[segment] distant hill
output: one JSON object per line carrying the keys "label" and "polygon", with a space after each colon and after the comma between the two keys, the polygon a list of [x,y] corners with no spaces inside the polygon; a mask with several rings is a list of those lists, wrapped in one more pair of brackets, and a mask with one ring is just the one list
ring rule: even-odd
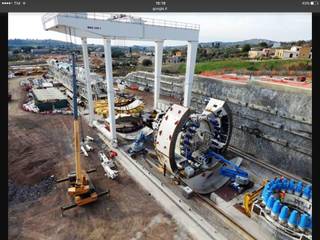
{"label": "distant hill", "polygon": [[224,42],[218,41],[214,42],[200,43],[200,46],[203,47],[213,47],[213,45],[220,44],[220,47],[224,48],[227,47],[231,47],[239,45],[240,46],[247,44],[253,45],[257,45],[262,42],[266,42],[269,45],[271,45],[275,43],[277,41],[274,41],[266,39],[249,39],[247,40],[238,41],[232,42]]}
{"label": "distant hill", "polygon": [[[48,39],[44,40],[26,39],[8,39],[8,46],[11,48],[17,48],[26,46],[33,47],[47,48],[64,47],[64,48],[70,46],[69,42],[54,40]],[[219,41],[209,42],[205,42],[199,43],[199,47],[212,47],[218,44],[220,48],[224,48],[233,47],[238,45],[243,46],[244,44],[257,45],[262,42],[266,42],[269,46],[277,42],[272,40],[264,39],[249,39],[247,40],[238,41],[232,42],[225,42]],[[138,50],[147,51],[151,51],[155,47],[134,45],[130,47],[127,46],[113,46],[120,48],[128,50],[129,48],[133,51]],[[179,46],[170,46],[164,47],[169,50],[172,49],[177,49],[182,48],[187,46],[185,45],[181,45]],[[102,45],[90,44],[88,46],[97,47],[102,47]],[[305,42],[311,43],[311,39]]]}
{"label": "distant hill", "polygon": [[53,40],[49,39],[43,40],[23,39],[9,39],[8,42],[8,46],[11,47],[21,47],[25,46],[36,47],[59,47],[67,45],[67,43],[63,41]]}

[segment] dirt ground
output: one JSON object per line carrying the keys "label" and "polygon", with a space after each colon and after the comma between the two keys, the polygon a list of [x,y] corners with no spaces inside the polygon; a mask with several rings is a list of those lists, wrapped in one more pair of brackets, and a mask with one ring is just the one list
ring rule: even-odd
{"label": "dirt ground", "polygon": [[[97,202],[91,205],[68,210],[62,218],[60,207],[72,203],[66,192],[69,183],[56,184],[54,180],[65,176],[74,169],[72,141],[72,116],[60,115],[44,115],[26,112],[22,110],[21,105],[26,94],[19,86],[20,78],[9,79],[9,90],[13,95],[13,101],[9,103],[9,127],[8,132],[9,150],[8,168],[9,206],[8,212],[9,226],[9,239],[114,239],[191,239],[187,232],[178,225],[156,202],[153,198],[131,179],[122,167],[118,164],[120,172],[120,177],[117,181],[106,178],[97,156],[101,143],[97,140],[93,145],[96,151],[89,153],[89,157],[81,157],[85,169],[96,168],[96,172],[90,174],[98,192],[109,189],[111,194],[99,198]],[[98,139],[94,131],[86,126],[83,121],[84,134]]]}

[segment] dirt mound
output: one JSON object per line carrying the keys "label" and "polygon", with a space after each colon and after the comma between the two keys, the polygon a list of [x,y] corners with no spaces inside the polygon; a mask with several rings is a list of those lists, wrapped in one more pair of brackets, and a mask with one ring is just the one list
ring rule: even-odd
{"label": "dirt mound", "polygon": [[48,194],[53,188],[55,183],[55,179],[54,176],[50,176],[45,178],[39,182],[39,183],[32,186],[22,185],[18,185],[14,183],[15,182],[10,179],[8,181],[8,199],[9,205],[14,204],[16,204],[22,202],[35,200],[39,198]]}

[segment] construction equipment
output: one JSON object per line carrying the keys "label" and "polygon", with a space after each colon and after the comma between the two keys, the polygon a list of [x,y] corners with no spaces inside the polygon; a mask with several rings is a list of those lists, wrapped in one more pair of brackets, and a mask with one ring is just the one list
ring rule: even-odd
{"label": "construction equipment", "polygon": [[102,166],[105,171],[105,176],[106,176],[111,179],[115,179],[118,177],[119,173],[116,169],[116,166],[113,160],[117,155],[117,153],[113,151],[110,151],[107,158],[106,154],[102,151],[101,151],[98,153],[100,161]]}
{"label": "construction equipment", "polygon": [[[139,117],[135,117],[125,114],[118,114],[116,117],[115,121],[116,123],[116,129],[117,133],[131,133],[141,130],[139,129],[143,129],[144,125],[143,120]],[[106,119],[105,123],[105,127],[109,132],[110,130],[110,124]]]}
{"label": "construction equipment", "polygon": [[94,140],[95,139],[89,136],[86,136],[86,140],[89,141],[93,142]]}
{"label": "construction equipment", "polygon": [[142,131],[134,142],[133,142],[128,150],[129,156],[133,158],[134,158],[139,154],[146,154],[147,152],[147,150],[145,148],[145,144],[147,140],[147,137]]}
{"label": "construction equipment", "polygon": [[213,158],[219,161],[224,164],[223,165],[219,171],[222,176],[230,177],[231,182],[230,184],[231,188],[232,188],[240,194],[244,192],[246,190],[252,187],[253,187],[253,182],[249,180],[249,176],[247,172],[242,169],[232,162],[226,159],[221,155],[213,151],[209,151],[202,157],[207,159],[203,159],[204,162],[208,162],[208,159]]}
{"label": "construction equipment", "polygon": [[[117,114],[123,114],[138,115],[142,112],[144,108],[144,104],[141,100],[132,98],[115,97],[115,110]],[[106,116],[104,117],[108,116],[108,102],[104,100],[99,100],[94,102],[94,111],[99,115]]]}
{"label": "construction equipment", "polygon": [[80,151],[81,153],[80,144],[80,128],[78,112],[77,105],[77,90],[75,68],[75,56],[76,55],[72,54],[72,66],[73,74],[72,73],[73,80],[73,113],[74,119],[73,123],[74,133],[74,156],[76,169],[75,173],[70,173],[65,180],[69,180],[70,186],[68,189],[68,194],[74,198],[74,204],[61,208],[62,211],[78,206],[82,206],[97,201],[98,197],[104,195],[108,193],[108,191],[103,192],[98,195],[96,191],[94,186],[90,180],[88,174],[82,169],[81,164]]}
{"label": "construction equipment", "polygon": [[264,179],[266,180],[263,180],[262,184],[258,189],[254,191],[249,193],[245,193],[243,200],[243,208],[247,216],[251,217],[252,206],[254,201],[255,201],[260,194],[266,184],[267,184],[268,180],[269,179]]}
{"label": "construction equipment", "polygon": [[157,129],[162,119],[162,118],[165,114],[165,112],[160,110],[154,110],[151,112],[146,112],[142,115],[143,121],[145,124],[147,126],[155,130]]}
{"label": "construction equipment", "polygon": [[82,153],[87,157],[88,157],[88,154],[86,150],[82,144],[81,149]]}

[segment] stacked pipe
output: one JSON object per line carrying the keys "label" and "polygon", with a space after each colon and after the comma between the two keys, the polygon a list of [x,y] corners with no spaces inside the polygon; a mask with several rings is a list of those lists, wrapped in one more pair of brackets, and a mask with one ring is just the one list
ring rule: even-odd
{"label": "stacked pipe", "polygon": [[288,227],[292,230],[304,233],[310,233],[312,230],[312,223],[310,214],[300,212],[295,209],[289,210],[291,209],[282,202],[281,196],[286,193],[293,194],[306,200],[312,203],[312,185],[305,185],[300,181],[296,182],[293,179],[289,180],[282,177],[273,179],[267,183],[262,192],[261,197],[261,205],[265,208],[265,212],[282,225]]}

